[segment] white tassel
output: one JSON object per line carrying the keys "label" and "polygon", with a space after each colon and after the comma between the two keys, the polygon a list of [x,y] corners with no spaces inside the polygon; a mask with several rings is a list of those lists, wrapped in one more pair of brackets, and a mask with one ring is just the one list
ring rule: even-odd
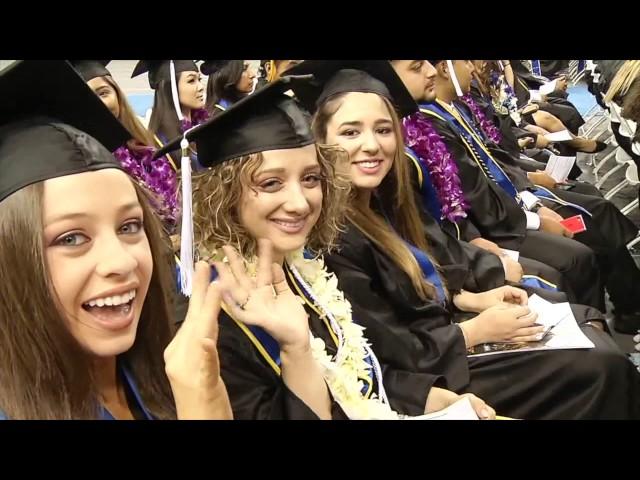
{"label": "white tassel", "polygon": [[171,86],[172,98],[175,110],[179,121],[183,120],[182,112],[180,106],[178,90],[176,79],[175,68],[174,60],[170,60],[170,72]]}
{"label": "white tassel", "polygon": [[192,292],[192,281],[194,273],[194,233],[192,209],[192,189],[191,166],[191,159],[188,153],[189,147],[189,143],[185,135],[180,144],[182,151],[181,163],[182,185],[182,212],[181,235],[180,266],[180,270],[181,290],[184,295],[190,297]]}
{"label": "white tassel", "polygon": [[501,71],[504,71],[504,66],[502,61],[500,60],[497,61],[499,67]]}
{"label": "white tassel", "polygon": [[463,95],[461,88],[454,70],[452,60],[446,60],[451,79],[458,97],[462,97]]}

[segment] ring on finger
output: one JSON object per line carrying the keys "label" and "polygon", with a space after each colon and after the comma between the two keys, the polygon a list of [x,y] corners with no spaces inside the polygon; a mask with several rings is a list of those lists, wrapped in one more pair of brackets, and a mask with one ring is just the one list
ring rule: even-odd
{"label": "ring on finger", "polygon": [[245,301],[241,304],[239,304],[239,308],[243,310],[244,310],[250,299],[250,295],[247,295],[247,297]]}

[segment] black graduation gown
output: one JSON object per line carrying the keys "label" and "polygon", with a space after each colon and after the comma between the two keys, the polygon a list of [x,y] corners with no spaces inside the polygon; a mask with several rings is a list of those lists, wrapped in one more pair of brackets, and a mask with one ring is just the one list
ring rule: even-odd
{"label": "black graduation gown", "polygon": [[[318,418],[308,406],[286,387],[281,377],[270,365],[249,338],[229,315],[221,311],[219,321],[219,334],[218,349],[222,376],[229,395],[235,419],[296,419],[309,420]],[[401,361],[392,366],[381,364],[384,385],[391,407],[402,414],[414,416],[423,415],[427,397],[432,385],[443,384],[440,376],[427,371],[421,372],[403,369]],[[329,332],[328,328],[315,311],[307,307],[310,328],[315,337],[321,338],[325,343],[328,352],[332,355],[336,354],[336,345]],[[332,405],[332,418],[337,419],[348,419],[335,400]],[[411,367],[413,359],[404,362]],[[377,391],[377,385],[373,385],[373,391]]]}
{"label": "black graduation gown", "polygon": [[[459,327],[452,323],[454,316],[449,307],[430,301],[422,301],[415,292],[408,276],[353,226],[342,236],[340,249],[326,258],[327,266],[337,274],[340,286],[352,305],[355,319],[366,328],[366,333],[381,361],[389,365],[411,366],[416,371],[442,375],[448,388],[459,393],[468,392],[474,393],[494,407],[499,414],[528,419],[628,418],[638,418],[640,378],[635,368],[606,334],[586,325],[580,327],[598,348],[590,350],[572,350],[498,355],[468,359],[463,337]],[[600,313],[587,307],[573,306],[574,314],[580,323],[602,317]]]}
{"label": "black graduation gown", "polygon": [[[501,115],[496,112],[490,100],[486,98],[475,84],[472,84],[470,94],[473,99],[486,115],[500,130],[502,138],[499,146],[509,154],[515,164],[527,172],[535,172],[538,170],[544,170],[548,161],[550,154],[548,151],[536,149],[528,149],[526,155],[532,158],[521,158],[521,150],[517,142],[521,138],[527,137],[536,138],[536,134],[530,132],[523,128],[518,127],[509,115]],[[575,179],[582,175],[582,170],[575,164],[570,173],[568,178]],[[470,110],[469,112],[470,117],[472,117]]]}
{"label": "black graduation gown", "polygon": [[[259,352],[249,338],[225,312],[221,311],[219,319],[219,330],[218,351],[222,376],[231,402],[234,418],[241,420],[318,420],[317,415],[285,385],[282,379]],[[346,419],[345,415],[336,403],[332,401],[332,419]]]}
{"label": "black graduation gown", "polygon": [[[547,96],[547,101],[542,102],[538,102],[540,110],[546,111],[557,117],[574,135],[578,135],[579,128],[586,123],[573,104],[556,92],[553,95]],[[510,62],[514,73],[514,91],[518,100],[519,107],[523,107],[529,102],[530,98],[529,89],[538,89],[544,82],[529,72],[518,60]],[[534,124],[535,122],[530,115],[527,115],[527,121]]]}
{"label": "black graduation gown", "polygon": [[[219,316],[219,329],[218,350],[221,372],[229,397],[235,419],[249,419],[260,420],[264,419],[281,420],[291,419],[308,420],[318,420],[317,415],[285,385],[281,378],[260,353],[249,338],[223,309]],[[176,324],[182,324],[188,311],[188,298],[177,292],[173,304],[175,312]],[[339,406],[333,401],[332,408],[332,418],[337,419],[347,419]],[[314,332],[326,342],[330,336],[325,329],[319,328],[320,333]],[[316,325],[317,317],[310,311],[310,325]]]}
{"label": "black graduation gown", "polygon": [[[591,248],[596,254],[601,274],[606,285],[612,302],[619,313],[631,313],[638,310],[638,299],[640,299],[640,272],[625,245],[638,235],[638,229],[630,219],[621,213],[615,205],[601,196],[595,187],[586,184],[576,183],[576,189],[569,191],[557,188],[549,190],[562,200],[581,206],[591,213],[591,217],[585,214],[583,216],[587,230],[574,236],[574,239]],[[517,163],[511,154],[485,137],[485,144],[519,191],[536,188]],[[544,205],[566,218],[582,213],[574,208],[546,200],[541,200]],[[467,109],[470,119],[472,113]],[[460,108],[467,108],[463,104]]]}
{"label": "black graduation gown", "polygon": [[458,167],[465,198],[470,208],[468,213],[470,220],[480,232],[483,237],[493,241],[502,247],[519,251],[521,255],[539,261],[556,269],[562,274],[580,303],[593,306],[601,310],[605,310],[603,286],[600,279],[595,255],[591,249],[574,240],[540,231],[527,230],[525,213],[515,200],[495,182],[488,179],[468,152],[457,132],[445,121],[430,115],[429,119],[442,138]]}
{"label": "black graduation gown", "polygon": [[[440,225],[420,200],[420,185],[416,168],[410,168],[414,190],[430,252],[440,266],[448,288],[457,291],[463,289],[474,292],[486,291],[506,284],[505,275],[501,260],[496,255],[467,242],[482,236],[467,217],[460,220],[455,224],[444,218]],[[524,274],[539,277],[555,285],[559,291],[567,293],[569,299],[574,300],[573,292],[558,270],[538,261],[520,256],[519,262],[523,268]],[[392,195],[383,194],[378,196],[380,203],[380,209],[384,209],[387,218],[393,218]],[[546,298],[549,297],[549,291],[531,287],[530,291],[538,293]],[[556,301],[562,301],[562,297],[555,297]]]}

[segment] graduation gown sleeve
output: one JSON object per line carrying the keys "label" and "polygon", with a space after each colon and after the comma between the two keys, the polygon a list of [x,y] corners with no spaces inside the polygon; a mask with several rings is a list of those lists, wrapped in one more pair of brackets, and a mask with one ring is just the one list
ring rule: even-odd
{"label": "graduation gown sleeve", "polygon": [[517,250],[526,233],[526,218],[525,214],[516,201],[497,184],[485,176],[476,162],[469,154],[459,137],[445,121],[429,116],[433,125],[441,136],[449,151],[457,164],[465,197],[470,207],[468,214],[471,221],[478,229],[483,237],[501,244],[508,248]]}
{"label": "graduation gown sleeve", "polygon": [[[267,363],[245,334],[226,313],[221,311],[218,347],[222,376],[229,395],[235,419],[310,420],[318,420],[317,415],[287,387],[280,376]],[[332,418],[337,419],[347,419],[337,403],[332,401]]]}
{"label": "graduation gown sleeve", "polygon": [[[499,257],[466,242],[480,237],[480,233],[468,218],[461,219],[455,224],[445,219],[439,224],[424,205],[420,195],[420,186],[416,170],[412,168],[412,182],[416,199],[430,251],[439,265],[449,290],[456,292],[463,288],[472,291],[478,291],[482,289],[481,285],[485,285],[487,290],[504,284],[504,270]],[[388,203],[390,199],[389,196],[380,199],[388,217],[393,218],[393,209]]]}

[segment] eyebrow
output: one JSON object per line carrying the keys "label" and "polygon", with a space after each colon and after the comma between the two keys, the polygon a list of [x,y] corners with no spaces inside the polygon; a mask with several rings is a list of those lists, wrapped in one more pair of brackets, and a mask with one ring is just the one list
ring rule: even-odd
{"label": "eyebrow", "polygon": [[[59,222],[66,220],[70,220],[82,218],[88,218],[92,216],[84,212],[75,212],[55,217],[48,222],[47,221],[47,225]],[[123,205],[117,209],[119,214],[132,210],[136,208],[141,208],[140,203],[136,201]]]}
{"label": "eyebrow", "polygon": [[[256,173],[256,176],[262,176],[263,174],[267,174],[271,173],[280,174],[285,172],[285,168],[270,168],[272,169],[267,169],[260,171]],[[305,172],[316,169],[320,169],[322,167],[318,164],[313,164],[315,165],[310,165],[305,167],[302,172]]]}
{"label": "eyebrow", "polygon": [[286,170],[283,168],[272,168],[270,169],[266,169],[256,172],[256,175],[262,175],[266,173],[282,173]]}
{"label": "eyebrow", "polygon": [[[337,128],[341,128],[345,126],[361,126],[363,123],[359,121],[347,121],[349,122],[344,122]],[[374,121],[374,124],[387,123],[393,123],[391,118],[381,118]]]}
{"label": "eyebrow", "polygon": [[344,126],[358,126],[362,125],[362,122],[358,121],[346,121],[348,122],[344,122],[338,127],[340,128]]}

